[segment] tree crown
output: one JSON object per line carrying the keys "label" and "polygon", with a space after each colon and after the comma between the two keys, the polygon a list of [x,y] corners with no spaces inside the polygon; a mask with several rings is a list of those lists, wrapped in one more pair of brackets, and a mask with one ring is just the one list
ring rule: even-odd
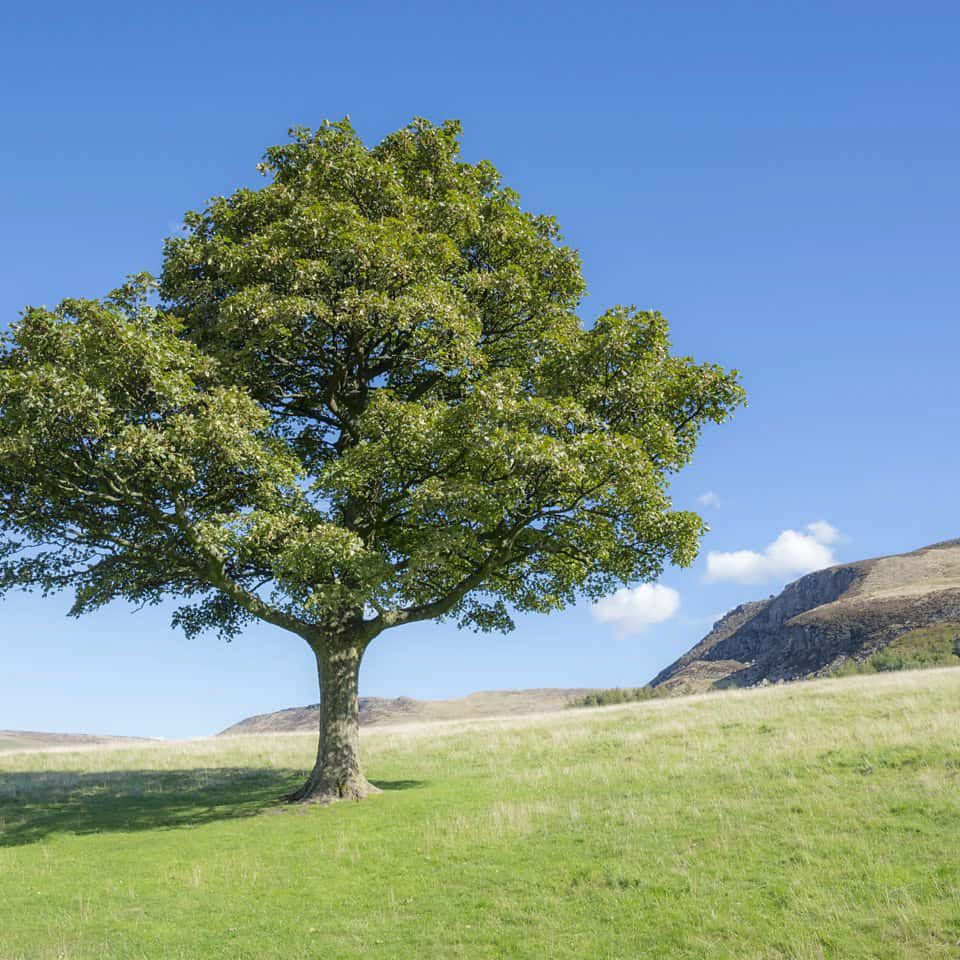
{"label": "tree crown", "polygon": [[461,161],[459,124],[416,121],[368,149],[347,121],[294,131],[290,143],[268,149],[261,170],[270,180],[259,190],[242,189],[186,216],[186,233],[167,241],[158,297],[143,273],[101,301],[67,300],[53,310],[30,308],[5,336],[0,357],[0,525],[4,535],[0,587],[74,588],[78,615],[117,597],[148,604],[172,595],[184,601],[174,619],[190,633],[212,627],[231,637],[254,616],[319,642],[342,634],[369,639],[388,626],[448,615],[481,629],[510,628],[510,610],[548,611],[660,573],[666,563],[691,563],[704,525],[696,513],[671,509],[669,476],[689,462],[703,424],[723,421],[743,399],[736,373],[670,354],[667,325],[658,313],[617,306],[585,328],[576,312],[584,291],[578,255],[562,244],[555,220],[527,213],[490,163]]}

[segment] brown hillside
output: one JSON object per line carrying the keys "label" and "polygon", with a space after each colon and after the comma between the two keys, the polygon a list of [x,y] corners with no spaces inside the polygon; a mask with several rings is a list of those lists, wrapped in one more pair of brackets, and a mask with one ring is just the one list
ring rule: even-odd
{"label": "brown hillside", "polygon": [[960,621],[960,540],[951,540],[904,554],[839,565],[809,574],[788,585],[778,596],[740,606],[716,623],[705,639],[655,677],[650,685],[676,692],[693,692],[715,687],[748,686],[767,681],[792,680],[826,674],[841,667],[846,661],[862,662],[906,634],[928,627]]}
{"label": "brown hillside", "polygon": [[[361,723],[365,725],[469,719],[492,716],[503,716],[545,712],[563,709],[572,701],[590,692],[589,688],[561,689],[546,688],[514,691],[477,692],[459,699],[426,701],[402,697],[393,699],[385,698],[362,697],[359,702]],[[230,735],[315,730],[319,722],[318,705],[312,705],[250,717],[224,730],[220,735]]]}
{"label": "brown hillside", "polygon": [[7,752],[17,750],[28,750],[32,751],[66,747],[89,746],[126,743],[144,742],[144,738],[106,736],[25,731],[0,730],[0,752]]}

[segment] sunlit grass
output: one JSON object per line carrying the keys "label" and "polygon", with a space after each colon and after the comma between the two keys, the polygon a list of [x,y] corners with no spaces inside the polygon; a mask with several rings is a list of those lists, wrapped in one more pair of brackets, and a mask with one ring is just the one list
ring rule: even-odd
{"label": "sunlit grass", "polygon": [[363,740],[369,775],[385,792],[363,803],[289,809],[272,801],[301,777],[315,747],[310,736],[293,734],[0,756],[0,958],[185,958],[578,958],[889,958],[958,957],[960,948],[960,670],[878,675],[518,718],[368,729]]}

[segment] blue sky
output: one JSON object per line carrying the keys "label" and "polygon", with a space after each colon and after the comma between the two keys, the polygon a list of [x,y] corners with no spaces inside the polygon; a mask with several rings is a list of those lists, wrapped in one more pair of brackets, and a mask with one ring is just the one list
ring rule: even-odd
{"label": "blue sky", "polygon": [[[259,181],[253,169],[265,145],[283,141],[287,127],[347,115],[373,141],[417,115],[463,120],[467,158],[494,160],[529,209],[554,213],[584,261],[590,292],[582,312],[586,321],[617,301],[661,310],[670,318],[677,351],[742,369],[751,404],[731,424],[707,432],[694,465],[673,484],[676,504],[702,508],[712,528],[694,568],[667,571],[660,584],[679,596],[649,591],[633,598],[634,621],[672,614],[634,634],[596,620],[587,605],[550,617],[524,618],[509,637],[462,634],[451,625],[414,625],[381,636],[368,653],[361,693],[443,698],[479,689],[640,684],[703,635],[715,615],[745,600],[766,596],[796,576],[790,565],[893,553],[960,535],[957,511],[960,203],[959,9],[955,3],[717,2],[467,5],[168,3],[147,7],[95,2],[22,5],[7,15],[0,43],[1,323],[10,322],[24,305],[105,293],[127,273],[159,267],[162,238],[207,197]],[[248,714],[317,700],[312,662],[303,642],[270,628],[253,629],[228,647],[212,636],[190,641],[169,629],[169,610],[112,608],[78,622],[64,618],[69,599],[11,595],[0,602],[0,728],[77,730],[177,737],[210,733]],[[715,560],[708,578],[708,554],[757,553]],[[795,531],[769,555],[763,551],[786,530]]]}

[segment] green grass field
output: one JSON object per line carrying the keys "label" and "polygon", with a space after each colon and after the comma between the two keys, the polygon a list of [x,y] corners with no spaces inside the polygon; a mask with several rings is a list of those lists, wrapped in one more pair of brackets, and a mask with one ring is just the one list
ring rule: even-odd
{"label": "green grass field", "polygon": [[865,676],[505,720],[372,729],[363,735],[369,774],[385,791],[364,803],[288,808],[271,799],[294,785],[311,759],[311,738],[291,735],[0,756],[0,958],[298,960],[302,958],[721,958],[955,958],[960,956],[960,669]]}

